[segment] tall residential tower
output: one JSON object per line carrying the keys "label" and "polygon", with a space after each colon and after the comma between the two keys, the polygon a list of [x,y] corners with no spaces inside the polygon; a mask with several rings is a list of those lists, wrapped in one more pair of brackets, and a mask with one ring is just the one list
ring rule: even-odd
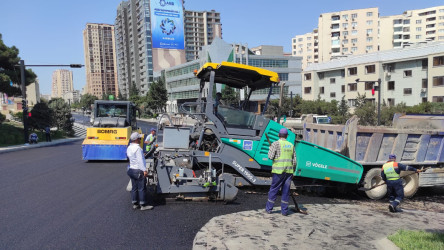
{"label": "tall residential tower", "polygon": [[85,67],[86,73],[86,92],[101,98],[105,95],[118,95],[117,72],[115,54],[115,45],[114,26],[107,24],[87,23],[83,32],[84,44]]}
{"label": "tall residential tower", "polygon": [[186,56],[186,60],[191,61],[199,58],[198,57],[199,51],[201,51],[203,46],[211,44],[214,38],[217,37],[222,38],[222,29],[220,19],[220,14],[214,10],[208,11],[195,11],[185,10],[185,36]]}
{"label": "tall residential tower", "polygon": [[52,77],[52,92],[51,97],[54,98],[62,98],[64,93],[68,92],[73,91],[73,75],[72,71],[63,69],[59,69],[59,70],[54,71]]}

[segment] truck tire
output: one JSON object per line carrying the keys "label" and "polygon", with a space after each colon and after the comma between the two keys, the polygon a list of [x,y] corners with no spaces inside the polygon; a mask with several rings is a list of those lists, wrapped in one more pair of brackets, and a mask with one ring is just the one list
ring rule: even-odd
{"label": "truck tire", "polygon": [[412,172],[405,172],[406,176],[401,175],[403,181],[404,191],[404,195],[406,198],[410,198],[417,192],[419,185],[419,175],[417,174],[409,174]]}
{"label": "truck tire", "polygon": [[[381,169],[379,168],[371,168],[366,174],[364,180],[364,188],[370,188],[383,183],[384,182],[381,176]],[[387,187],[386,185],[382,185],[365,192],[367,196],[371,199],[376,200],[382,199],[386,195],[387,191]]]}

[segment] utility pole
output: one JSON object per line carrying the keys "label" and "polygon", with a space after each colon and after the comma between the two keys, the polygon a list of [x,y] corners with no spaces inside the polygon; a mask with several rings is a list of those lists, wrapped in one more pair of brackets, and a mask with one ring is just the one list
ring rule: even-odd
{"label": "utility pole", "polygon": [[25,73],[25,69],[24,60],[20,60],[20,65],[21,81],[22,99],[23,119],[24,133],[24,137],[25,145],[29,144],[28,125],[27,127],[28,110],[26,96],[26,90]]}
{"label": "utility pole", "polygon": [[26,97],[26,87],[25,68],[26,66],[37,67],[64,67],[77,68],[81,68],[85,65],[80,64],[58,65],[25,65],[24,60],[20,60],[20,64],[15,66],[20,67],[21,79],[22,100],[23,116],[24,137],[25,145],[29,144],[28,121],[27,122],[28,114],[28,109]]}

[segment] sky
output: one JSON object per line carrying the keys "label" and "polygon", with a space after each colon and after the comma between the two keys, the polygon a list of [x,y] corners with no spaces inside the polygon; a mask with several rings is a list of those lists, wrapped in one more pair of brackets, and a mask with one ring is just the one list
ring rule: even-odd
{"label": "sky", "polygon": [[[86,23],[99,23],[114,24],[117,7],[122,0],[21,0],[17,1],[7,0],[0,0],[1,11],[0,20],[0,33],[5,44],[10,47],[15,46],[20,50],[19,56],[27,65],[56,64],[84,64],[83,33]],[[310,1],[280,0],[269,1],[263,0],[185,0],[185,9],[199,11],[208,10],[214,10],[221,13],[222,37],[226,42],[247,44],[251,47],[262,45],[275,45],[284,46],[284,51],[291,52],[291,40],[294,36],[311,32],[317,25],[319,14],[344,10],[378,7],[380,16],[397,15],[407,10],[418,9],[444,5],[443,0],[375,0],[371,1],[357,0],[314,0]],[[33,67],[32,69],[38,76],[41,94],[50,94],[52,72],[60,68],[48,67]],[[67,68],[73,71],[74,90],[81,90],[86,84],[85,69]]]}

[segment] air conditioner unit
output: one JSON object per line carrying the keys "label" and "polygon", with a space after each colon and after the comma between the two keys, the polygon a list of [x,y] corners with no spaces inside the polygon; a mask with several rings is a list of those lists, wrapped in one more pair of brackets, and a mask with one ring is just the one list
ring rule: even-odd
{"label": "air conditioner unit", "polygon": [[368,36],[369,36],[369,33],[365,34]]}
{"label": "air conditioner unit", "polygon": [[345,38],[347,38],[346,34],[344,37]]}
{"label": "air conditioner unit", "polygon": [[421,93],[426,93],[427,92],[427,88],[422,88],[421,91]]}
{"label": "air conditioner unit", "polygon": [[354,25],[352,28],[353,29],[355,29]]}
{"label": "air conditioner unit", "polygon": [[347,30],[347,27],[344,27],[344,30]]}
{"label": "air conditioner unit", "polygon": [[391,75],[391,73],[390,72],[386,72],[386,77],[390,77]]}

